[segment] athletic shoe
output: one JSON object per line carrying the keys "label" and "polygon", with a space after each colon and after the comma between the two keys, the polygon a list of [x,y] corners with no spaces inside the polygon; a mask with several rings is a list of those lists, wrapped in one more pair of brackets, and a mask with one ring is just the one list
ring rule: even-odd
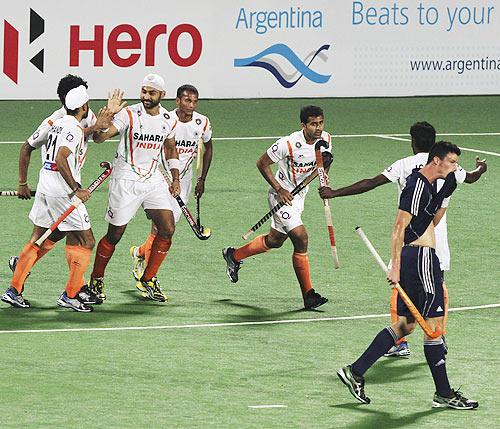
{"label": "athletic shoe", "polygon": [[434,395],[432,406],[434,408],[450,408],[462,410],[466,410],[478,408],[479,405],[477,401],[472,400],[465,398],[459,390],[452,389],[452,393],[450,397],[445,397],[441,396],[436,393]]}
{"label": "athletic shoe", "polygon": [[410,350],[408,343],[406,341],[401,343],[390,348],[387,353],[384,354],[385,357],[392,357],[409,358],[411,353]]}
{"label": "athletic shoe", "polygon": [[79,300],[85,304],[94,304],[99,305],[103,303],[103,300],[95,294],[92,291],[88,286],[89,285],[84,285],[80,290],[78,294],[78,296]]}
{"label": "athletic shoe", "polygon": [[231,282],[236,283],[238,280],[238,272],[240,268],[243,261],[239,261],[239,262],[234,259],[234,253],[235,249],[231,247],[222,249],[222,253],[224,258],[227,264],[226,272]]}
{"label": "athletic shoe", "polygon": [[327,298],[322,296],[313,289],[310,289],[306,294],[304,298],[304,307],[307,311],[308,310],[314,309],[328,302]]}
{"label": "athletic shoe", "polygon": [[[19,256],[11,256],[8,263],[9,267],[14,274],[19,258]],[[31,272],[31,271],[27,274],[26,278],[30,276]]]}
{"label": "athletic shoe", "polygon": [[140,257],[138,254],[139,247],[133,245],[130,249],[130,253],[133,263],[133,268],[132,273],[136,281],[139,282],[144,272],[145,266],[144,268],[145,259],[144,257]]}
{"label": "athletic shoe", "polygon": [[443,350],[445,355],[448,354],[448,346],[444,335],[442,335],[443,346]]}
{"label": "athletic shoe", "polygon": [[103,277],[99,277],[101,278],[91,278],[88,287],[91,292],[102,301],[106,300],[106,295],[104,291],[104,284]]}
{"label": "athletic shoe", "polygon": [[359,401],[366,404],[370,404],[370,399],[365,396],[364,389],[364,377],[356,377],[352,372],[352,368],[350,364],[346,366],[341,368],[337,372],[339,379],[346,385],[353,396]]}
{"label": "athletic shoe", "polygon": [[168,301],[168,297],[162,290],[159,283],[158,279],[154,276],[151,280],[145,281],[141,281],[141,285],[146,291],[146,296],[152,300],[163,302]]}
{"label": "athletic shoe", "polygon": [[69,298],[65,290],[60,296],[57,301],[57,305],[65,308],[69,308],[75,311],[80,312],[93,312],[93,307],[89,305],[84,303],[80,300],[78,295],[74,298]]}
{"label": "athletic shoe", "polygon": [[16,288],[9,287],[6,291],[1,297],[0,299],[4,302],[8,303],[14,307],[21,308],[28,308],[30,307],[30,303],[26,300],[23,298],[22,294],[17,292]]}

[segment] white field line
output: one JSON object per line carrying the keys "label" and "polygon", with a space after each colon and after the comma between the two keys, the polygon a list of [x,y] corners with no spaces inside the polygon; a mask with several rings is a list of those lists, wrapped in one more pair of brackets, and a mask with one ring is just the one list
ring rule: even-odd
{"label": "white field line", "polygon": [[257,409],[261,409],[278,408],[285,408],[289,407],[285,405],[281,405],[275,404],[277,405],[249,405],[248,408]]}
{"label": "white field line", "polygon": [[[489,155],[496,156],[500,156],[500,153],[480,150],[462,147],[460,147],[461,150],[475,153],[479,153]],[[411,140],[407,138],[396,137],[395,135],[377,135],[374,137],[378,137],[384,139],[388,139],[401,141],[410,142]],[[442,136],[465,135],[469,136],[470,135],[479,135],[477,134],[438,134]],[[487,134],[490,135],[496,135],[499,133],[490,133],[492,134]],[[483,134],[478,134],[481,135],[485,135]]]}
{"label": "white field line", "polygon": [[[384,138],[397,137],[408,137],[408,134],[404,133],[380,133],[378,134],[344,134],[332,135],[333,138],[355,138],[378,137]],[[229,141],[233,140],[237,141],[252,140],[276,140],[284,136],[251,136],[247,137],[215,137],[211,140],[218,141]],[[439,136],[500,136],[500,132],[483,132],[481,133],[440,133]],[[0,144],[21,144],[25,141],[0,141]],[[119,140],[115,139],[111,139],[110,142],[118,142]]]}
{"label": "white field line", "polygon": [[[387,318],[391,314],[370,314],[368,315],[349,316],[307,319],[272,320],[266,321],[232,322],[222,323],[213,323],[197,324],[175,325],[145,326],[86,328],[69,328],[18,330],[0,330],[0,334],[29,333],[83,332],[102,331],[133,331],[156,330],[191,329],[202,328],[213,328],[228,327],[251,326],[266,325],[289,324],[315,322],[334,321],[357,320],[362,320],[376,318]],[[449,309],[450,312],[457,312],[493,308],[500,308],[500,303],[475,306],[461,307]]]}

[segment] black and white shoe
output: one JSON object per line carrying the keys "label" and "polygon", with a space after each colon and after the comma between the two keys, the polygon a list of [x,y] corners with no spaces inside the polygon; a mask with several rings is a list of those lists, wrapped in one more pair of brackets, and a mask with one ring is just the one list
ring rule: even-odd
{"label": "black and white shoe", "polygon": [[478,402],[467,398],[463,396],[460,390],[456,390],[452,389],[452,393],[450,397],[445,397],[441,396],[436,393],[434,395],[432,406],[434,408],[449,408],[461,410],[468,410],[478,408],[479,405]]}
{"label": "black and white shoe", "polygon": [[80,301],[84,303],[85,304],[94,304],[99,305],[103,303],[103,300],[92,291],[88,286],[89,285],[84,285],[80,290],[77,295]]}
{"label": "black and white shoe", "polygon": [[0,299],[4,302],[8,303],[14,307],[21,308],[28,308],[30,307],[30,303],[26,300],[23,298],[22,294],[18,293],[15,288],[9,287],[1,297]]}
{"label": "black and white shoe", "polygon": [[[11,256],[8,263],[9,267],[14,274],[19,258],[19,256]],[[28,272],[27,276],[25,277],[29,277],[31,273],[32,272]]]}
{"label": "black and white shoe", "polygon": [[310,289],[306,294],[304,298],[304,307],[307,311],[308,310],[314,309],[328,302],[327,298],[322,296],[313,289]]}
{"label": "black and white shoe", "polygon": [[227,265],[226,272],[231,282],[236,283],[238,280],[238,272],[243,262],[244,261],[239,261],[239,262],[234,259],[234,253],[235,249],[231,247],[227,247],[222,250],[222,253]]}
{"label": "black and white shoe", "polygon": [[337,372],[339,379],[346,385],[353,396],[359,401],[366,404],[370,404],[370,399],[365,395],[364,390],[364,377],[358,377],[353,375],[351,365],[346,366],[341,368]]}
{"label": "black and white shoe", "polygon": [[89,305],[82,302],[77,295],[73,298],[69,298],[65,290],[61,295],[57,301],[57,305],[65,308],[69,308],[75,311],[80,312],[93,312],[93,307]]}

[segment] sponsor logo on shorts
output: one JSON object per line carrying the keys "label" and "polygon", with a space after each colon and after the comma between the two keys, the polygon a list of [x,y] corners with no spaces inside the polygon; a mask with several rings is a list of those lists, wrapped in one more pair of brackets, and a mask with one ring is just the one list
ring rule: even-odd
{"label": "sponsor logo on shorts", "polygon": [[290,219],[291,216],[289,212],[283,211],[285,212],[281,212],[281,217],[286,220]]}
{"label": "sponsor logo on shorts", "polygon": [[109,207],[107,211],[108,216],[112,219],[114,217],[114,213],[113,212]]}

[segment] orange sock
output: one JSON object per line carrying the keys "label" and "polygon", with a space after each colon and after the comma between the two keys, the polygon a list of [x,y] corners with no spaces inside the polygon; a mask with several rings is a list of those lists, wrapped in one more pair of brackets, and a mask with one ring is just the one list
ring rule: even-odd
{"label": "orange sock", "polygon": [[66,287],[66,292],[69,298],[74,298],[84,284],[85,284],[84,275],[90,263],[91,251],[92,250],[79,246],[66,245],[66,257],[70,271]]}
{"label": "orange sock", "polygon": [[97,247],[93,269],[91,276],[93,278],[100,278],[104,277],[104,272],[109,261],[115,250],[115,246],[108,241],[105,235],[99,242]]}
{"label": "orange sock", "polygon": [[443,328],[443,334],[446,334],[446,328],[448,317],[448,308],[449,304],[448,291],[446,286],[444,282],[443,281],[444,301],[444,309]]}
{"label": "orange sock", "polygon": [[[397,303],[398,293],[397,289],[393,288],[392,289],[390,302],[391,322],[395,324],[398,320],[397,309]],[[407,342],[406,337],[403,337],[396,341],[396,345],[398,345],[402,343],[403,342]]]}
{"label": "orange sock", "polygon": [[51,250],[53,249],[56,243],[48,239],[46,239],[43,243],[38,252],[37,257],[37,258],[34,263],[36,263],[46,254]]}
{"label": "orange sock", "polygon": [[16,268],[12,278],[10,286],[16,289],[18,293],[22,293],[25,280],[27,276],[34,264],[37,259],[37,255],[40,249],[33,243],[28,242],[20,253]]}
{"label": "orange sock", "polygon": [[254,255],[266,252],[271,249],[265,244],[265,235],[260,235],[255,238],[247,244],[234,250],[233,257],[238,262],[244,259]]}
{"label": "orange sock", "polygon": [[150,258],[148,263],[143,274],[142,278],[146,281],[156,276],[161,264],[167,255],[168,251],[171,246],[171,239],[166,239],[161,237],[157,235],[154,240],[152,244]]}
{"label": "orange sock", "polygon": [[138,256],[145,259],[145,264],[147,265],[150,257],[152,244],[155,238],[156,238],[156,234],[152,234],[150,233],[147,238],[145,242],[139,247],[138,252]]}
{"label": "orange sock", "polygon": [[308,253],[300,253],[294,252],[292,256],[292,260],[294,269],[304,298],[308,291],[312,289],[312,285],[310,275],[310,266],[308,257]]}

